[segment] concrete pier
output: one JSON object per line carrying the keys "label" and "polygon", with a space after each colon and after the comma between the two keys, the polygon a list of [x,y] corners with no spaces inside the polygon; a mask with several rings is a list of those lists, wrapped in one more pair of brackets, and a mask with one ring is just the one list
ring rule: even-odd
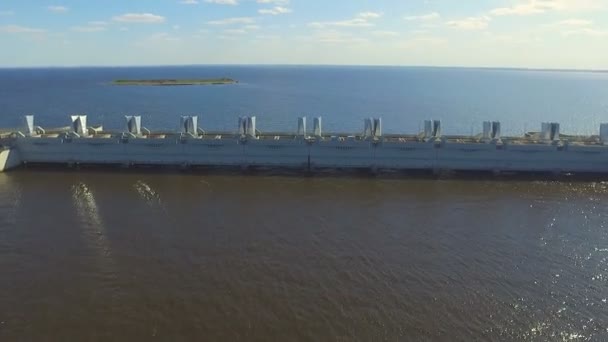
{"label": "concrete pier", "polygon": [[19,166],[23,163],[19,157],[19,153],[17,150],[9,148],[4,148],[0,147],[0,172],[3,172]]}

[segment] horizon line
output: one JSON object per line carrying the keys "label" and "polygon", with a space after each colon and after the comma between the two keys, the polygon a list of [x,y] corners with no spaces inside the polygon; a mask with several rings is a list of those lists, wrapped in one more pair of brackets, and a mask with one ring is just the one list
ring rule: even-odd
{"label": "horizon line", "polygon": [[411,65],[367,64],[310,64],[288,63],[251,63],[247,64],[237,63],[204,63],[202,64],[156,64],[134,65],[125,64],[123,65],[63,65],[3,66],[0,65],[0,70],[13,69],[67,69],[90,68],[139,68],[162,67],[220,67],[224,66],[237,67],[351,67],[406,68],[448,69],[465,69],[488,70],[521,71],[560,72],[577,72],[600,73],[608,73],[608,69],[582,68],[558,68],[526,67],[492,66],[462,66],[456,65],[452,66],[444,65]]}

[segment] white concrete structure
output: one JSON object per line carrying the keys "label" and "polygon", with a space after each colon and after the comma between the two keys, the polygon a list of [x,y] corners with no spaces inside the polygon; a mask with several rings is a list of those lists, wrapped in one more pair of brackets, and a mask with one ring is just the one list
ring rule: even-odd
{"label": "white concrete structure", "polygon": [[0,172],[14,168],[19,166],[22,162],[18,155],[18,151],[14,149],[4,149],[0,148]]}
{"label": "white concrete structure", "polygon": [[375,118],[373,119],[372,136],[375,138],[381,138],[382,136],[382,122],[381,118]]}
{"label": "white concrete structure", "polygon": [[501,139],[501,126],[500,122],[492,121],[494,122],[488,121],[484,121],[483,124],[482,141],[487,143],[490,142],[495,142]]}
{"label": "white concrete structure", "polygon": [[426,120],[424,123],[424,132],[423,137],[425,140],[429,140],[438,139],[441,137],[441,121],[439,120]]}
{"label": "white concrete structure", "polygon": [[198,136],[198,117],[196,116],[182,116],[180,120],[181,133],[184,134],[188,134],[194,137]]}
{"label": "white concrete structure", "polygon": [[314,137],[319,138],[323,137],[322,136],[322,118],[320,117],[316,117],[313,121],[313,133]]}
{"label": "white concrete structure", "polygon": [[32,115],[26,115],[25,117],[26,129],[26,133],[24,133],[28,136],[31,136],[36,135],[36,132],[34,124],[34,116]]}
{"label": "white concrete structure", "polygon": [[88,135],[87,124],[87,116],[85,115],[73,115],[71,116],[72,124],[72,132],[73,132],[80,136],[84,136]]}
{"label": "white concrete structure", "polygon": [[299,137],[306,138],[307,136],[306,121],[306,117],[301,117],[299,118],[298,119],[298,125],[297,136]]}
{"label": "white concrete structure", "polygon": [[247,137],[254,138],[257,136],[256,123],[256,117],[254,116],[250,116],[252,117],[247,117],[246,128],[246,133]]}
{"label": "white concrete structure", "polygon": [[127,132],[132,134],[136,136],[140,136],[142,134],[141,121],[141,116],[126,116],[125,115]]}
{"label": "white concrete structure", "polygon": [[[141,120],[127,116],[127,128],[130,134],[94,131],[88,136],[79,133],[85,132],[86,119],[78,116],[69,130],[36,135],[17,133],[0,135],[0,171],[25,163],[34,164],[155,165],[198,166],[282,167],[303,169],[320,168],[361,168],[407,170],[503,171],[569,173],[608,173],[608,146],[604,145],[608,137],[608,125],[602,124],[598,137],[566,137],[560,140],[559,123],[543,124],[541,132],[530,137],[501,137],[499,122],[484,122],[481,138],[441,135],[441,121],[426,121],[424,136],[382,134],[381,119],[366,119],[364,134],[360,136],[345,134],[321,135],[321,118],[314,118],[314,137],[307,137],[304,118],[299,118],[297,134],[260,134],[256,129],[255,117],[240,117],[237,134],[217,132],[213,134],[197,135],[197,117],[183,117],[180,132],[141,135]],[[197,139],[183,139],[184,134],[194,135]],[[28,131],[33,127],[33,118]]]}

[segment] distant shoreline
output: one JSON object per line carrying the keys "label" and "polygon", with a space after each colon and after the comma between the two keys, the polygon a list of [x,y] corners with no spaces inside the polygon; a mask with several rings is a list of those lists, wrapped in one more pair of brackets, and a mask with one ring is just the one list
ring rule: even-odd
{"label": "distant shoreline", "polygon": [[202,85],[219,85],[234,84],[239,82],[229,78],[218,78],[216,79],[161,79],[139,80],[133,80],[125,79],[115,80],[111,83],[114,85],[125,86],[179,86]]}

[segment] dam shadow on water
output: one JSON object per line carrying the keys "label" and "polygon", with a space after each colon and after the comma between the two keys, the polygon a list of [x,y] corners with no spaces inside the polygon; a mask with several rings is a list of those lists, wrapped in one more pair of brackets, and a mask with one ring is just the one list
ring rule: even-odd
{"label": "dam shadow on water", "polygon": [[565,173],[546,171],[528,172],[504,171],[500,172],[492,171],[466,170],[430,170],[426,169],[414,170],[379,169],[371,168],[331,168],[327,167],[306,169],[297,167],[247,166],[194,166],[166,165],[162,166],[148,165],[113,165],[91,164],[66,165],[58,164],[34,164],[20,166],[16,171],[37,171],[67,173],[94,173],[101,172],[111,174],[134,174],[200,176],[275,177],[298,178],[356,179],[383,180],[442,180],[465,181],[529,182],[540,181],[570,183],[604,182],[608,180],[608,176],[604,173]]}

